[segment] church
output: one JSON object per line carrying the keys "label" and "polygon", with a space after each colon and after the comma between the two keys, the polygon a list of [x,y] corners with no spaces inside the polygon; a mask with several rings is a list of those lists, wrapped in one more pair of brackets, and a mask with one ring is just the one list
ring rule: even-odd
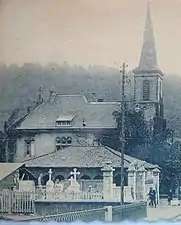
{"label": "church", "polygon": [[[114,176],[114,181],[116,185],[120,185],[121,158],[121,154],[117,151],[101,144],[101,137],[116,134],[117,130],[117,124],[112,112],[121,111],[121,102],[107,102],[103,101],[92,102],[88,102],[83,94],[77,95],[61,95],[51,92],[48,100],[43,102],[26,116],[16,129],[17,135],[14,162],[21,162],[25,163],[24,175],[24,179],[34,179],[36,182],[41,174],[43,186],[48,181],[48,170],[52,168],[52,179],[66,180],[70,178],[70,173],[74,167],[80,171],[79,179],[88,180],[102,180],[102,175],[101,169],[107,160],[111,161],[112,165],[115,169]],[[143,110],[145,119],[150,127],[150,131],[156,135],[165,129],[164,109],[163,100],[163,73],[158,67],[154,37],[150,9],[148,4],[142,50],[139,64],[137,68],[133,70],[134,74],[134,95],[135,105],[138,104],[141,110]],[[137,160],[138,164],[143,165],[149,175],[157,166],[134,158],[127,155],[124,156],[125,176],[125,185],[127,185],[127,170],[130,164]]]}

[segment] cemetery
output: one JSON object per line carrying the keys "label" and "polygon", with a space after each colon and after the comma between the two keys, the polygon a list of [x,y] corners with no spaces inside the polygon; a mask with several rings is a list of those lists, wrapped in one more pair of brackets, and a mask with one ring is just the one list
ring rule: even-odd
{"label": "cemetery", "polygon": [[[71,178],[68,180],[58,181],[52,182],[52,169],[50,168],[48,172],[49,178],[45,186],[41,185],[41,176],[39,177],[37,186],[33,180],[20,180],[16,181],[13,190],[5,189],[0,192],[0,214],[9,213],[42,216],[58,215],[58,214],[97,209],[109,206],[114,207],[120,207],[120,187],[115,185],[113,182],[113,177],[114,169],[112,166],[110,161],[107,161],[102,169],[103,179],[99,184],[99,190],[95,189],[94,186],[95,181],[93,181],[93,185],[91,187],[91,181],[89,181],[88,191],[83,189],[79,180],[80,172],[75,168],[70,172]],[[128,169],[128,186],[124,186],[124,196],[125,206],[128,204],[136,204],[147,202],[147,195],[148,191],[151,186],[158,190],[159,190],[159,169],[153,169],[152,174],[144,169],[144,165],[139,165],[135,160]],[[150,179],[154,180],[152,184],[145,182]],[[157,192],[157,199],[159,199],[159,192]]]}

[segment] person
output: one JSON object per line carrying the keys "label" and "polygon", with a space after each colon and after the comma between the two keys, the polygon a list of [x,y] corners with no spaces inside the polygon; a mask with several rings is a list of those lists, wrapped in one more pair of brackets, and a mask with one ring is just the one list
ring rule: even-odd
{"label": "person", "polygon": [[173,193],[171,189],[170,189],[168,193],[168,205],[171,205],[171,201],[173,200]]}
{"label": "person", "polygon": [[149,193],[148,193],[150,201],[149,206],[150,204],[153,208],[153,205],[156,209],[156,192],[151,186]]}

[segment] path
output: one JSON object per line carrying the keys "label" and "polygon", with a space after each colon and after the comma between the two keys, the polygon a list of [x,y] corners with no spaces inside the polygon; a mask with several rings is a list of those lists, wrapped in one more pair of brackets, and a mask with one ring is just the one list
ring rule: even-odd
{"label": "path", "polygon": [[156,208],[152,208],[148,207],[147,213],[148,211],[148,215],[146,219],[146,220],[152,222],[150,221],[167,220],[172,220],[176,221],[177,220],[181,220],[181,206],[168,206],[167,201],[161,201],[160,206],[159,206]]}

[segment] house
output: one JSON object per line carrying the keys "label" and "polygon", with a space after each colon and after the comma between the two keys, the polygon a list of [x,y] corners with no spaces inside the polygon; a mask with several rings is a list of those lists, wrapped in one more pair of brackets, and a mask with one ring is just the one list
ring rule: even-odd
{"label": "house", "polygon": [[[120,153],[101,144],[101,139],[105,136],[109,137],[117,133],[117,124],[115,119],[113,113],[121,110],[121,102],[107,102],[103,101],[93,102],[89,102],[82,94],[78,95],[61,95],[51,92],[48,100],[42,103],[27,115],[21,123],[16,129],[17,136],[16,141],[16,147],[14,157],[14,162],[23,162],[27,168],[37,180],[40,175],[43,174],[43,182],[46,183],[48,176],[48,168],[52,168],[54,173],[54,180],[58,176],[61,180],[69,178],[70,171],[75,167],[81,171],[82,179],[101,179],[100,170],[104,162],[108,159],[112,161],[112,166],[116,168],[114,178],[117,185],[120,183]],[[162,85],[163,79],[163,75],[157,64],[155,45],[149,5],[147,11],[146,24],[140,61],[139,65],[134,71],[134,92],[135,104],[139,104],[144,113],[145,119],[153,132],[163,130],[163,90]],[[125,178],[126,176],[126,171],[129,166],[135,159],[125,155]],[[144,164],[148,173],[152,173],[152,170],[158,166],[139,161]],[[29,179],[26,175],[24,178]]]}

